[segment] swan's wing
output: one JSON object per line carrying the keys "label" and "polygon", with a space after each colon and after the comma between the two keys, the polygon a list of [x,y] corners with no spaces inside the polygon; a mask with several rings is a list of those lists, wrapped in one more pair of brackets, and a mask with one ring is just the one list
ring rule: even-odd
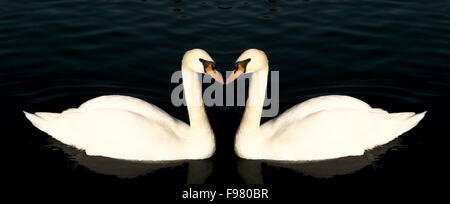
{"label": "swan's wing", "polygon": [[116,95],[106,95],[104,96],[100,96],[85,102],[77,109],[80,111],[88,111],[98,109],[118,109],[125,110],[136,113],[142,115],[147,118],[160,121],[161,123],[165,123],[169,125],[173,128],[180,126],[184,126],[184,128],[190,127],[185,123],[175,118],[174,118],[164,111],[156,106],[140,99],[128,96]]}
{"label": "swan's wing", "polygon": [[84,149],[88,155],[109,157],[122,159],[137,160],[163,160],[168,158],[173,159],[184,155],[174,155],[184,151],[179,150],[184,148],[182,140],[184,139],[177,136],[174,130],[185,131],[186,135],[190,131],[182,126],[174,129],[160,120],[153,120],[136,113],[125,110],[117,109],[99,109],[101,108],[87,111],[80,111],[77,109],[72,109],[59,114],[48,117],[33,114],[25,113],[27,117],[35,126],[63,143],[74,146],[80,149]]}
{"label": "swan's wing", "polygon": [[116,95],[106,95],[104,96],[100,96],[87,101],[81,105],[78,109],[81,111],[85,111],[97,109],[119,109],[126,110],[132,112],[138,113],[148,118],[156,118],[159,120],[164,120],[167,118],[172,118],[170,115],[156,106],[145,101],[140,99],[128,96]]}
{"label": "swan's wing", "polygon": [[425,113],[416,114],[411,112],[389,114],[385,111],[378,109],[363,110],[347,109],[333,109],[320,111],[309,115],[290,123],[282,124],[276,128],[277,130],[267,142],[265,149],[270,149],[271,157],[283,157],[292,160],[312,160],[329,159],[347,156],[362,155],[365,150],[387,143],[403,133],[414,127],[423,118]]}
{"label": "swan's wing", "polygon": [[327,96],[322,96],[310,99],[294,106],[283,113],[275,119],[269,121],[261,125],[261,129],[264,136],[268,136],[272,135],[279,125],[280,126],[283,124],[288,124],[294,121],[300,120],[306,116],[320,111],[336,109],[343,109],[366,110],[370,110],[371,108],[368,104],[360,100],[353,97],[341,95],[329,95]]}

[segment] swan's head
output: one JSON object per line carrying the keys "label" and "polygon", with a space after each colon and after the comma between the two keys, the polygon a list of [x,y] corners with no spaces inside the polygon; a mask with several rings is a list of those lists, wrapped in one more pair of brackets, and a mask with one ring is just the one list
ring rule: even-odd
{"label": "swan's head", "polygon": [[242,53],[236,61],[234,67],[233,73],[227,78],[226,83],[227,84],[233,81],[241,75],[241,74],[246,73],[250,73],[259,71],[264,69],[268,69],[268,60],[266,55],[263,51],[256,49],[248,49]]}
{"label": "swan's head", "polygon": [[207,52],[201,49],[194,49],[187,51],[184,55],[182,61],[183,69],[188,69],[194,72],[200,73],[204,73],[208,74],[217,81],[222,84],[224,83],[223,79],[220,73],[220,72],[217,71],[215,62],[213,60]]}

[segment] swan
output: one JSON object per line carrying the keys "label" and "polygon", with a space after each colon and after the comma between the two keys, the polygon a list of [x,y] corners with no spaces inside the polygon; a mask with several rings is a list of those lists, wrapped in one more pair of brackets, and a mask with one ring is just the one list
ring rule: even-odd
{"label": "swan", "polygon": [[322,96],[310,99],[294,106],[275,119],[269,121],[260,126],[260,122],[266,91],[269,66],[266,54],[262,51],[255,49],[249,49],[242,53],[235,63],[235,69],[226,80],[227,84],[231,82],[244,73],[251,73],[248,97],[245,110],[235,138],[235,151],[238,156],[245,159],[300,161],[325,160],[349,156],[363,155],[364,151],[387,143],[417,125],[427,111],[417,114],[413,112],[389,113],[379,108],[373,108],[363,101],[349,96],[339,95]]}
{"label": "swan", "polygon": [[186,101],[190,125],[176,119],[157,107],[140,99],[121,95],[108,95],[95,98],[83,103],[80,107],[66,110],[61,113],[38,112],[33,114],[24,111],[25,116],[34,126],[63,143],[84,150],[88,156],[100,156],[118,159],[148,161],[208,159],[215,151],[215,142],[214,135],[205,112],[202,97],[202,90],[198,73],[207,73],[217,81],[223,83],[222,77],[215,67],[215,63],[206,51],[199,49],[194,49],[186,52],[183,56],[181,68],[182,72],[184,93]]}

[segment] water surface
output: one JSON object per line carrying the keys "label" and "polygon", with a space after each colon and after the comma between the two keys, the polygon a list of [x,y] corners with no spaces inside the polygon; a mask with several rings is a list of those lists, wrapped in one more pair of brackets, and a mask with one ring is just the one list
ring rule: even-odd
{"label": "water surface", "polygon": [[[75,185],[146,187],[164,184],[204,183],[225,186],[249,183],[264,183],[274,187],[274,194],[284,195],[306,189],[338,189],[343,185],[406,186],[428,181],[434,171],[437,146],[446,135],[444,128],[448,125],[450,76],[450,2],[445,0],[428,1],[422,0],[370,0],[248,1],[204,1],[72,0],[12,1],[0,0],[0,96],[3,131],[13,162],[10,167],[16,176],[16,185],[48,183],[58,186]],[[271,69],[280,71],[280,112],[284,111],[296,104],[313,97],[331,94],[351,95],[390,112],[412,111],[417,112],[428,111],[424,120],[416,127],[381,150],[375,150],[363,156],[312,164],[291,164],[261,161],[240,160],[233,152],[234,135],[243,112],[243,107],[208,107],[207,112],[216,135],[217,152],[210,160],[191,162],[183,161],[167,164],[135,164],[103,158],[91,158],[78,151],[64,146],[32,126],[24,117],[21,110],[58,112],[74,107],[94,97],[109,94],[122,94],[140,98],[160,107],[178,119],[188,122],[187,113],[185,107],[174,107],[170,102],[170,92],[178,85],[169,83],[172,73],[180,69],[181,57],[185,51],[194,48],[206,49],[217,63],[220,71],[231,70],[233,63],[242,51],[249,48],[263,49],[269,57]]]}

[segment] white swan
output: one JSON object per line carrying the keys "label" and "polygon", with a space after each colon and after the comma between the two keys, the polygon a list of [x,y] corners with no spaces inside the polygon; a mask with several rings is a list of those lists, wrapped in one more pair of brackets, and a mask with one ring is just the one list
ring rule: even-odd
{"label": "white swan", "polygon": [[188,111],[190,126],[174,118],[157,107],[142,100],[133,97],[116,95],[102,96],[92,99],[84,103],[78,108],[65,110],[61,113],[38,112],[34,114],[24,112],[26,117],[31,121],[33,125],[63,143],[85,150],[87,155],[109,157],[118,159],[159,161],[164,160],[201,159],[209,158],[215,152],[215,144],[214,135],[205,112],[202,97],[202,90],[198,73],[208,73],[219,82],[224,83],[220,73],[215,70],[215,65],[209,54],[199,48],[185,52],[182,62],[182,72],[184,93]]}
{"label": "white swan", "polygon": [[310,99],[293,107],[275,119],[267,122],[260,126],[260,120],[266,91],[268,72],[268,60],[264,52],[256,49],[249,49],[240,55],[237,61],[235,71],[227,78],[227,83],[231,82],[243,73],[253,73],[250,79],[249,94],[246,104],[246,108],[239,128],[236,134],[235,149],[238,156],[247,159],[285,160],[297,161],[330,159],[348,156],[363,155],[364,151],[389,142],[398,136],[414,127],[424,116],[426,112],[418,114],[411,112],[389,113],[381,109],[372,108],[364,102],[353,97],[337,95],[323,96]]}

